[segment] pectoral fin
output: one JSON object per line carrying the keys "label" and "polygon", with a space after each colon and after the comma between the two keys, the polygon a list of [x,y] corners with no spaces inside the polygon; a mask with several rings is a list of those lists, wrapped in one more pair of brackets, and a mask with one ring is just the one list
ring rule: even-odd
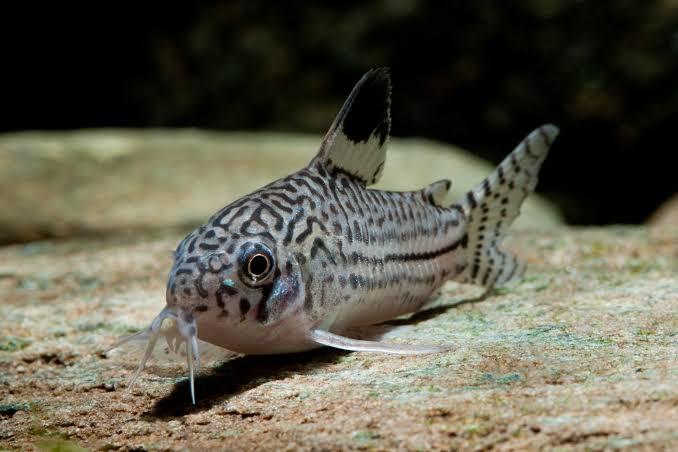
{"label": "pectoral fin", "polygon": [[319,329],[312,329],[307,335],[308,338],[316,343],[344,350],[370,352],[377,352],[394,354],[411,355],[434,353],[442,352],[450,349],[452,346],[427,345],[391,344],[379,342],[354,339],[342,336]]}

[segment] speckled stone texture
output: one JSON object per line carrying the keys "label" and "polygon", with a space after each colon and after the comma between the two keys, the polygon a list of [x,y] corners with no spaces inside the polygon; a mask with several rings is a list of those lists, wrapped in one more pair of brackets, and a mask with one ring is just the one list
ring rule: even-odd
{"label": "speckled stone texture", "polygon": [[224,358],[204,365],[196,382],[197,406],[191,406],[184,366],[166,359],[155,359],[130,394],[124,391],[139,354],[131,347],[106,357],[101,353],[121,336],[145,326],[162,306],[166,273],[170,265],[170,254],[182,233],[168,232],[113,238],[44,242],[0,248],[0,446],[9,449],[57,448],[74,451],[80,447],[102,450],[232,449],[245,450],[318,450],[393,449],[410,450],[563,448],[580,450],[623,449],[676,450],[678,440],[678,230],[619,227],[596,229],[573,229],[562,227],[548,230],[524,229],[513,234],[509,244],[531,264],[524,279],[478,300],[478,289],[449,283],[430,311],[394,322],[388,341],[455,344],[450,352],[416,357],[344,352],[328,349],[293,355]]}

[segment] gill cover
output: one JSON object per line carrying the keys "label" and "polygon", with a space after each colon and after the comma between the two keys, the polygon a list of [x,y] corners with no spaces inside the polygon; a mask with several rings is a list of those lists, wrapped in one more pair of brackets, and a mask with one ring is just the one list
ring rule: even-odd
{"label": "gill cover", "polygon": [[300,254],[296,256],[290,254],[284,266],[279,272],[268,291],[264,292],[264,297],[260,303],[257,314],[257,320],[262,324],[266,326],[274,323],[295,310],[301,308],[302,301],[312,294],[306,292],[305,288],[304,279],[305,274],[299,261],[305,261],[304,256]]}

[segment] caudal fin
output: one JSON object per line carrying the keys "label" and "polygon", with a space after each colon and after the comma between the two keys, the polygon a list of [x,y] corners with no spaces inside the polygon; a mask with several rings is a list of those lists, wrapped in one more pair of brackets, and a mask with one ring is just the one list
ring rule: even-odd
{"label": "caudal fin", "polygon": [[558,135],[558,128],[549,124],[540,127],[529,134],[499,165],[487,178],[452,207],[463,211],[468,220],[467,235],[467,255],[464,270],[453,279],[459,282],[480,285],[488,288],[500,285],[523,273],[525,265],[512,254],[501,249],[500,245],[508,229],[519,214],[522,203],[529,194],[534,191],[538,178],[538,173],[552,143]]}

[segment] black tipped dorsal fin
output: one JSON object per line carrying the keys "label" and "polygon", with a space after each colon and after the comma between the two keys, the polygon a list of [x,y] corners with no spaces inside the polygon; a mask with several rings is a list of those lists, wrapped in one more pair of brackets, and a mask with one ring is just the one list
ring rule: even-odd
{"label": "black tipped dorsal fin", "polygon": [[448,179],[445,179],[434,182],[420,190],[425,201],[429,202],[434,205],[440,207],[444,207],[447,196],[451,187],[452,182]]}
{"label": "black tipped dorsal fin", "polygon": [[322,143],[319,152],[312,162],[323,166],[331,173],[343,172],[368,185],[376,183],[379,179],[383,170],[387,142],[390,129],[390,101],[391,87],[388,69],[380,68],[368,71],[356,85],[345,102]]}

